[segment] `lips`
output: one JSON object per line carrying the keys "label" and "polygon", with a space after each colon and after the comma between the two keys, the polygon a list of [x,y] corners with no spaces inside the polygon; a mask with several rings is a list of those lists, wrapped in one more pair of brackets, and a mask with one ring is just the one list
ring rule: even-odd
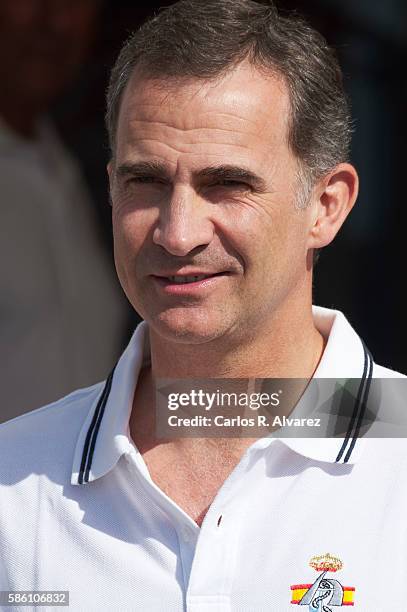
{"label": "lips", "polygon": [[[202,295],[218,286],[218,284],[224,282],[225,278],[231,273],[227,272],[217,272],[210,275],[181,275],[160,276],[153,275],[151,276],[155,285],[160,292],[164,292],[164,294],[176,296],[196,296],[202,293]],[[177,278],[174,281],[174,276]]]}
{"label": "lips", "polygon": [[218,272],[188,271],[183,272],[177,271],[179,272],[170,272],[166,274],[152,275],[156,278],[169,281],[175,284],[186,284],[190,283],[197,282],[217,276],[229,274],[229,272]]}
{"label": "lips", "polygon": [[182,284],[194,282],[203,280],[212,276],[213,275],[205,275],[201,274],[203,275],[188,275],[184,276],[180,275],[176,275],[167,277],[170,281],[175,283],[178,284]]}

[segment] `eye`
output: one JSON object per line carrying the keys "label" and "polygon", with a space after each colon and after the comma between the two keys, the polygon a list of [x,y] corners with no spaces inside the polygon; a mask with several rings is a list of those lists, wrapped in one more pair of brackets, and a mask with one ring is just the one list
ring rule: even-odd
{"label": "eye", "polygon": [[149,176],[135,176],[130,178],[128,182],[130,183],[143,184],[147,184],[156,182],[159,180],[155,177]]}
{"label": "eye", "polygon": [[250,185],[246,183],[237,180],[229,179],[222,179],[224,180],[220,180],[214,185],[216,186],[227,187],[245,189],[250,189]]}

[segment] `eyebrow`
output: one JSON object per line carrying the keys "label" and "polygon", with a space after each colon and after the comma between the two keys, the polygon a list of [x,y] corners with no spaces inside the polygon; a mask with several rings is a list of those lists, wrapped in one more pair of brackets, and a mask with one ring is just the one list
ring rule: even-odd
{"label": "eyebrow", "polygon": [[[265,180],[247,168],[235,165],[224,164],[219,166],[209,166],[201,169],[193,173],[194,179],[202,179],[225,180],[238,181],[250,183],[258,192],[266,192],[268,188]],[[122,177],[131,176],[133,177],[150,176],[170,181],[172,180],[164,164],[154,161],[142,161],[131,163],[125,163],[119,166],[116,170],[117,176]]]}
{"label": "eyebrow", "polygon": [[218,166],[213,166],[207,167],[197,172],[196,175],[203,178],[210,178],[220,180],[232,180],[250,183],[257,191],[267,191],[266,181],[262,178],[247,168],[234,165],[222,165]]}
{"label": "eyebrow", "polygon": [[125,177],[129,176],[136,177],[149,175],[158,178],[163,178],[169,180],[171,179],[164,165],[157,161],[138,161],[140,162],[129,163],[125,163],[119,166],[116,170],[116,175],[120,177]]}

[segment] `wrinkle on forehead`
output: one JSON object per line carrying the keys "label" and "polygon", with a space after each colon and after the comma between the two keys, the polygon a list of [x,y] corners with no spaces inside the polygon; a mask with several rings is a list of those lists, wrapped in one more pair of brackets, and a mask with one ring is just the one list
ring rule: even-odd
{"label": "wrinkle on forehead", "polygon": [[137,120],[129,121],[128,128],[128,140],[130,145],[135,145],[149,142],[177,143],[183,152],[189,151],[189,147],[218,145],[225,146],[232,145],[245,148],[249,146],[266,144],[269,147],[272,143],[263,143],[255,131],[251,132],[235,128],[205,127],[192,127],[187,130],[183,130],[167,124],[164,122],[146,122]]}
{"label": "wrinkle on forehead", "polygon": [[242,128],[257,131],[269,127],[287,129],[290,112],[288,90],[282,78],[272,74],[266,76],[251,65],[242,64],[222,78],[209,81],[192,80],[181,82],[177,80],[160,81],[149,79],[140,80],[135,72],[124,93],[119,121],[125,116],[129,119],[150,122],[164,121],[167,125],[186,131],[201,128],[219,128],[221,123],[223,128],[232,130]]}
{"label": "wrinkle on forehead", "polygon": [[255,171],[271,175],[276,167],[290,167],[293,161],[287,138],[290,109],[288,90],[282,79],[272,75],[266,76],[253,68],[245,66],[216,81],[160,82],[133,78],[126,89],[120,114],[116,144],[116,162],[123,163],[136,161],[142,157],[152,159],[165,158],[172,167],[189,168],[214,162],[225,163],[242,163]]}
{"label": "wrinkle on forehead", "polygon": [[223,131],[208,130],[208,134],[202,134],[203,130],[197,130],[187,133],[180,131],[180,137],[176,138],[172,129],[170,138],[167,130],[159,129],[155,135],[154,130],[150,124],[143,134],[143,128],[128,131],[126,142],[121,142],[118,158],[123,162],[129,162],[145,158],[159,160],[165,160],[170,166],[187,165],[192,170],[208,163],[220,164],[230,162],[247,166],[256,166],[258,171],[270,171],[273,165],[269,161],[275,152],[276,148],[272,143],[262,140],[254,135],[250,137],[246,134],[241,134],[235,130]]}

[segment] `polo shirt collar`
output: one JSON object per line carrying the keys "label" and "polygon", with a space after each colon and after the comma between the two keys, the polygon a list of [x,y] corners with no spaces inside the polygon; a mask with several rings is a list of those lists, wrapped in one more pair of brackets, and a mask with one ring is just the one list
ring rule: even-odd
{"label": "polo shirt collar", "polygon": [[137,327],[126,349],[106,381],[102,390],[94,400],[79,435],[75,451],[71,479],[71,484],[86,484],[104,475],[112,469],[123,454],[134,448],[134,444],[130,441],[129,422],[132,408],[134,394],[140,370],[150,362],[150,346],[147,322],[142,321]]}
{"label": "polo shirt collar", "polygon": [[373,370],[373,358],[362,340],[351,326],[342,312],[321,307],[313,306],[312,309],[315,326],[327,340],[323,355],[314,374],[313,378],[350,379],[359,379],[359,394],[355,399],[354,414],[355,420],[349,434],[342,438],[324,438],[320,439],[298,438],[280,438],[280,440],[294,451],[311,459],[325,462],[354,464],[359,460],[365,445],[365,440],[358,437],[356,429],[358,417],[361,413],[366,402]]}
{"label": "polo shirt collar", "polygon": [[[102,390],[94,400],[79,435],[75,450],[70,484],[84,484],[94,481],[109,472],[116,464],[122,455],[136,448],[130,438],[129,424],[134,394],[140,370],[150,362],[150,346],[147,322],[142,321],[136,329],[129,344],[112,372],[107,379]],[[314,378],[360,378],[360,401],[363,406],[363,397],[367,390],[372,373],[373,361],[362,341],[341,312],[320,307],[312,306],[314,324],[327,340],[321,360],[314,374]],[[283,443],[294,451],[313,460],[334,463],[355,463],[361,455],[364,441],[357,437],[354,430],[345,438],[310,439],[300,438],[279,438]],[[268,447],[273,439],[267,436],[255,442],[251,448]]]}

